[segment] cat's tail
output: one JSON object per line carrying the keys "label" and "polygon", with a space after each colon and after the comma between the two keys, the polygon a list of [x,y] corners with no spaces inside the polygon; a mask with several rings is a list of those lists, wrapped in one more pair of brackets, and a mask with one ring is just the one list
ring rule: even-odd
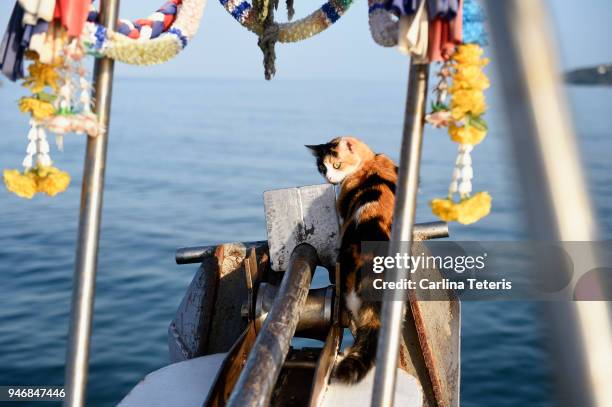
{"label": "cat's tail", "polygon": [[354,343],[348,351],[345,357],[339,362],[334,371],[333,376],[339,381],[348,384],[354,384],[362,380],[374,365],[379,331],[378,325],[371,324],[359,327],[356,331],[355,339]]}

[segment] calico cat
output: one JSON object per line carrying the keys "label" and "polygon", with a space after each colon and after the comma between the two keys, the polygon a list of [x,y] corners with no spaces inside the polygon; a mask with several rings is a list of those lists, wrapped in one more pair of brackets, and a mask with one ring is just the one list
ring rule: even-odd
{"label": "calico cat", "polygon": [[320,145],[306,145],[316,158],[318,170],[331,184],[341,184],[337,207],[342,220],[342,238],[338,261],[340,265],[341,291],[344,295],[345,306],[350,312],[355,329],[355,342],[334,370],[333,375],[339,381],[350,384],[360,381],[374,365],[380,322],[380,304],[376,302],[365,302],[360,296],[362,256],[361,249],[361,241],[388,241],[391,233],[397,175],[397,168],[391,159],[382,154],[376,154],[363,142],[353,137],[340,137]]}

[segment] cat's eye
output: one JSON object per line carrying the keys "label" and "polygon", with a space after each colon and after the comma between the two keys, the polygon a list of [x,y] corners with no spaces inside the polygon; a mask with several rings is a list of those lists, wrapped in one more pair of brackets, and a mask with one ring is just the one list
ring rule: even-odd
{"label": "cat's eye", "polygon": [[335,169],[339,169],[341,167],[341,163],[339,162],[337,162],[333,164],[333,168]]}

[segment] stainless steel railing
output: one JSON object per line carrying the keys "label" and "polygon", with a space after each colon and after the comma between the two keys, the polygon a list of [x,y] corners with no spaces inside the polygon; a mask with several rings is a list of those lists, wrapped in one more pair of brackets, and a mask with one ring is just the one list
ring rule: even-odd
{"label": "stainless steel railing", "polygon": [[[65,378],[66,395],[63,406],[78,407],[85,405],[91,331],[95,290],[100,224],[103,196],[110,112],[114,66],[114,60],[107,58],[96,59],[94,73],[95,111],[99,120],[107,130],[96,138],[88,137],[85,156],[80,210],[75,269],[73,283],[72,306]],[[109,29],[114,29],[118,16],[119,0],[100,0],[100,23]]]}

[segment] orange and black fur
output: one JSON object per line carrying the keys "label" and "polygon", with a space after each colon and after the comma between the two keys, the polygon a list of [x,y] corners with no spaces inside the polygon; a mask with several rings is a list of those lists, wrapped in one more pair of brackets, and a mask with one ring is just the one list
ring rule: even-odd
{"label": "orange and black fur", "polygon": [[390,237],[395,199],[395,188],[397,177],[397,168],[391,159],[382,154],[376,154],[364,143],[354,137],[341,137],[324,144],[307,146],[316,158],[319,171],[330,183],[341,185],[337,206],[342,220],[342,240],[338,260],[340,264],[341,290],[344,296],[345,304],[350,313],[355,329],[355,341],[344,357],[334,369],[334,377],[339,381],[350,384],[360,381],[374,365],[379,328],[380,303],[374,302],[364,302],[360,295],[362,281],[361,276],[362,257],[361,248],[361,241],[388,241]]}

